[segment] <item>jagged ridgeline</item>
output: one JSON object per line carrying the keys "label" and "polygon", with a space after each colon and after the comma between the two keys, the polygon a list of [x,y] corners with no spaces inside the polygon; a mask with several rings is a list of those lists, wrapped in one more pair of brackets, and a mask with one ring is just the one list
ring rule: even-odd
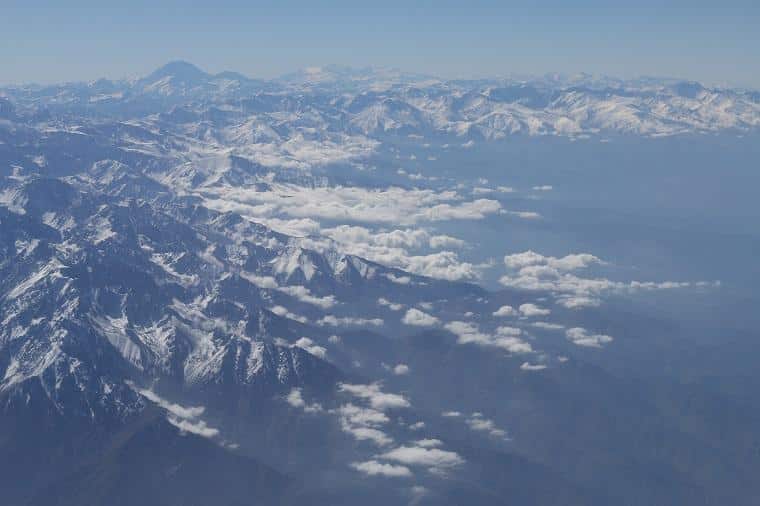
{"label": "jagged ridgeline", "polygon": [[[760,124],[758,93],[670,80],[621,80],[588,76],[453,81],[389,70],[331,67],[309,69],[272,80],[255,80],[230,71],[211,75],[186,62],[173,62],[140,79],[0,88],[0,503],[7,506],[333,504],[731,504],[756,488],[757,454],[744,454],[746,466],[705,471],[700,462],[731,462],[739,448],[757,446],[756,430],[734,405],[683,389],[651,396],[650,384],[622,379],[588,357],[615,345],[613,337],[587,326],[606,323],[596,312],[584,320],[574,308],[596,309],[607,291],[635,286],[577,276],[579,270],[604,263],[594,255],[513,255],[506,264],[523,277],[504,280],[499,291],[475,284],[491,264],[465,261],[452,251],[465,241],[433,230],[431,223],[489,218],[533,220],[536,212],[508,210],[493,194],[512,194],[512,187],[467,186],[438,175],[406,171],[410,145],[454,150],[460,161],[474,145],[544,137],[568,139],[650,138],[693,134],[751,135]],[[693,405],[709,405],[737,422],[728,432],[713,418],[683,426],[671,410],[693,413]],[[545,282],[549,271],[554,285],[527,286],[526,279]],[[612,436],[603,432],[611,419],[621,420]],[[669,283],[652,283],[635,289],[671,288]],[[551,186],[535,187],[526,202]]]}

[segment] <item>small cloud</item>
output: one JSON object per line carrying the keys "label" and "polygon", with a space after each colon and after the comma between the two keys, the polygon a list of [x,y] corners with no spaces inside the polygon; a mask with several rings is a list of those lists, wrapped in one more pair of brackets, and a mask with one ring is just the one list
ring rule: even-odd
{"label": "small cloud", "polygon": [[205,411],[205,407],[201,406],[194,407],[190,406],[183,406],[169,401],[161,397],[151,390],[145,389],[137,389],[138,393],[152,402],[163,408],[168,412],[176,417],[185,419],[196,418],[202,415]]}
{"label": "small cloud", "polygon": [[333,306],[336,302],[334,296],[319,297],[312,294],[308,288],[301,286],[279,286],[275,278],[268,276],[260,276],[246,272],[241,272],[240,276],[260,288],[276,290],[295,298],[300,301],[305,303],[310,304],[326,309]]}
{"label": "small cloud", "polygon": [[403,304],[395,303],[392,302],[382,297],[377,300],[378,305],[386,307],[394,311],[398,311],[404,308]]}
{"label": "small cloud", "polygon": [[518,329],[512,330],[512,327],[502,327],[503,334],[492,335],[481,331],[475,324],[469,322],[457,321],[446,323],[443,327],[457,336],[457,343],[462,344],[472,344],[484,347],[492,347],[501,349],[510,353],[529,353],[533,351],[530,343],[524,341],[515,336]]}
{"label": "small cloud", "polygon": [[435,317],[424,312],[414,308],[409,308],[401,321],[405,324],[410,326],[431,327],[437,325],[440,321]]}
{"label": "small cloud", "polygon": [[382,410],[387,409],[407,408],[411,406],[410,402],[402,395],[390,393],[382,392],[378,383],[368,384],[351,384],[341,383],[338,388],[341,392],[345,392],[362,399],[366,399],[373,408]]}
{"label": "small cloud", "polygon": [[399,477],[411,477],[413,472],[406,466],[378,462],[377,460],[368,460],[370,461],[352,463],[351,467],[360,472],[370,476]]}
{"label": "small cloud", "polygon": [[323,309],[327,309],[336,304],[335,297],[332,295],[321,297],[313,295],[308,288],[301,286],[287,286],[278,288],[280,291],[293,297],[302,302],[317,306]]}
{"label": "small cloud", "polygon": [[363,441],[370,441],[379,446],[389,446],[394,440],[382,431],[377,428],[345,425],[347,426],[341,426],[343,431],[353,436],[356,440]]}
{"label": "small cloud", "polygon": [[379,455],[380,459],[393,461],[410,466],[421,466],[426,467],[430,470],[439,472],[463,464],[464,460],[457,453],[437,448],[427,448],[419,446],[401,446]]}
{"label": "small cloud", "polygon": [[519,305],[519,310],[522,315],[527,317],[540,316],[545,316],[550,314],[552,312],[548,309],[544,308],[531,303],[529,303]]}
{"label": "small cloud", "polygon": [[340,419],[341,429],[357,440],[364,441],[370,441],[379,446],[386,446],[392,443],[393,439],[379,429],[390,421],[387,415],[382,412],[372,408],[357,406],[349,403],[341,406],[336,411]]}
{"label": "small cloud", "polygon": [[496,330],[497,335],[502,336],[509,336],[514,337],[522,335],[522,330],[518,328],[514,327],[506,326],[499,326]]}
{"label": "small cloud", "polygon": [[601,305],[601,300],[595,297],[579,296],[562,296],[557,299],[557,303],[566,308],[571,309],[579,309],[589,307],[597,307]]}
{"label": "small cloud", "polygon": [[571,271],[585,268],[593,264],[602,264],[603,262],[597,257],[589,253],[571,254],[561,257],[545,256],[530,250],[524,252],[505,256],[504,262],[508,269],[519,269],[530,266],[542,265],[546,265],[561,271]]}
{"label": "small cloud", "polygon": [[271,308],[270,309],[271,312],[279,316],[305,324],[308,323],[308,319],[300,315],[294,313],[290,311],[286,308],[282,306],[278,305]]}
{"label": "small cloud", "polygon": [[545,369],[546,369],[547,366],[542,364],[532,364],[528,362],[525,362],[521,364],[520,369],[526,371],[539,371]]}
{"label": "small cloud", "polygon": [[382,319],[376,318],[370,319],[351,317],[337,317],[333,315],[327,315],[317,321],[316,323],[321,326],[356,326],[360,327],[373,326],[382,326],[384,323]]}
{"label": "small cloud", "polygon": [[592,334],[586,329],[578,327],[574,327],[566,330],[566,336],[570,341],[579,346],[590,347],[600,347],[604,344],[611,342],[614,339],[610,336],[602,334]]}
{"label": "small cloud", "polygon": [[397,364],[393,369],[394,374],[397,375],[407,375],[410,371],[409,367],[405,364]]}
{"label": "small cloud", "polygon": [[561,330],[565,328],[565,326],[560,324],[555,323],[538,321],[539,322],[532,322],[530,325],[537,328],[548,330]]}
{"label": "small cloud", "polygon": [[315,413],[323,411],[323,409],[321,405],[317,403],[307,404],[303,398],[301,388],[293,388],[286,397],[285,399],[288,404],[295,408],[299,408],[308,413]]}
{"label": "small cloud", "polygon": [[239,276],[243,278],[260,288],[269,289],[277,289],[280,287],[274,277],[268,276],[259,276],[251,273],[245,272],[241,272]]}
{"label": "small cloud", "polygon": [[397,276],[391,273],[389,273],[385,275],[387,279],[397,284],[407,285],[411,283],[411,278],[408,276]]}
{"label": "small cloud", "polygon": [[466,420],[466,424],[474,431],[486,432],[491,436],[503,439],[507,439],[507,435],[505,430],[498,428],[493,420],[485,418],[481,413],[475,412]]}
{"label": "small cloud", "polygon": [[414,442],[414,445],[426,448],[431,448],[443,446],[443,442],[438,439],[430,438],[422,439]]}
{"label": "small cloud", "polygon": [[183,432],[191,433],[206,438],[213,438],[219,435],[219,430],[210,426],[203,420],[199,418],[204,412],[205,408],[201,406],[195,407],[183,406],[179,404],[171,402],[161,397],[151,390],[136,388],[132,383],[127,384],[134,389],[145,398],[162,408],[167,412],[166,420]]}
{"label": "small cloud", "polygon": [[307,337],[300,337],[293,346],[303,349],[309,353],[319,358],[324,359],[326,358],[327,352],[326,348],[320,346],[313,342],[313,340]]}
{"label": "small cloud", "polygon": [[182,431],[198,435],[207,438],[211,438],[215,437],[219,434],[219,430],[208,426],[206,422],[202,420],[188,420],[179,418],[169,415],[167,421]]}
{"label": "small cloud", "polygon": [[519,218],[533,220],[540,219],[543,217],[539,213],[531,211],[519,211],[501,210],[501,214],[518,217]]}
{"label": "small cloud", "polygon": [[492,314],[497,317],[506,317],[515,316],[519,313],[511,306],[507,305],[503,305],[498,309],[494,312]]}

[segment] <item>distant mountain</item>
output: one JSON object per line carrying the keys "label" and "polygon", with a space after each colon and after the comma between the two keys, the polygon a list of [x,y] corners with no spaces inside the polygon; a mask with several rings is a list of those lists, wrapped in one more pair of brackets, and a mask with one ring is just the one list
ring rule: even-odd
{"label": "distant mountain", "polygon": [[209,79],[211,76],[192,64],[184,61],[173,61],[157,69],[142,80],[149,83],[169,78],[173,81],[185,83],[198,83]]}
{"label": "distant mountain", "polygon": [[[161,67],[144,78],[129,82],[98,81],[89,85],[71,84],[43,87],[15,87],[1,91],[12,103],[0,108],[0,113],[14,105],[30,118],[44,110],[62,114],[70,113],[122,118],[169,112],[180,105],[196,114],[218,114],[218,118],[239,119],[253,113],[265,114],[256,118],[259,123],[273,130],[299,128],[306,112],[312,120],[318,119],[317,131],[322,138],[347,130],[381,139],[387,135],[417,135],[458,139],[502,139],[513,135],[604,136],[621,134],[655,136],[708,132],[755,130],[760,124],[760,112],[753,92],[707,87],[695,82],[651,78],[624,80],[587,75],[563,76],[555,75],[519,80],[509,79],[445,80],[388,69],[355,69],[337,66],[307,68],[271,81],[253,80],[233,71],[211,75],[188,62],[176,61]],[[284,119],[281,114],[296,112],[297,116]]]}

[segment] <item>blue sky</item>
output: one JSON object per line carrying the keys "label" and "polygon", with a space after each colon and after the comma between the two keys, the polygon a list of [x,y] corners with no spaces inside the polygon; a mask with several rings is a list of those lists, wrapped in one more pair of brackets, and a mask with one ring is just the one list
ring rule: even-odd
{"label": "blue sky", "polygon": [[573,1],[533,2],[450,1],[426,2],[373,2],[315,1],[248,2],[228,0],[209,2],[135,0],[111,5],[103,1],[33,1],[0,0],[0,31],[4,40],[0,47],[0,83],[45,82],[142,75],[168,61],[178,59],[190,61],[209,71],[237,70],[253,77],[272,77],[306,66],[330,64],[388,66],[452,77],[589,72],[618,76],[659,75],[694,79],[713,84],[735,84],[760,88],[760,2],[655,2]]}

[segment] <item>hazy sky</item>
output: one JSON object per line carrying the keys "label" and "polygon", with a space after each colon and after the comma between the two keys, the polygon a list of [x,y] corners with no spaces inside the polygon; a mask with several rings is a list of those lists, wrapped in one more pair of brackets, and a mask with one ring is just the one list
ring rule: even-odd
{"label": "hazy sky", "polygon": [[494,76],[498,75],[589,72],[618,76],[659,75],[695,79],[714,84],[736,84],[760,88],[760,1],[619,2],[609,1],[498,2],[471,0],[464,2],[400,2],[388,0],[370,2],[318,1],[267,2],[219,0],[213,2],[124,0],[113,6],[106,1],[33,1],[0,0],[0,83],[63,81],[142,75],[171,60],[186,59],[209,71],[236,70],[253,77],[271,77],[307,66],[330,64],[388,66],[452,77]]}

